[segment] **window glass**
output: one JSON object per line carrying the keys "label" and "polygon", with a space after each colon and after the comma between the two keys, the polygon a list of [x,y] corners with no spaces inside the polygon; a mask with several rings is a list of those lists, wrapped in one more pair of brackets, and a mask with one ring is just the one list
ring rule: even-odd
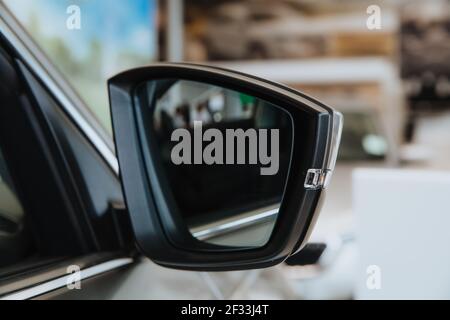
{"label": "window glass", "polygon": [[18,261],[27,255],[27,250],[28,248],[23,226],[24,222],[24,212],[21,204],[17,196],[1,150],[0,151],[0,268],[9,265]]}
{"label": "window glass", "polygon": [[156,60],[157,50],[156,43],[157,39],[156,28],[156,0],[115,1],[105,0],[93,0],[89,1],[77,0],[4,0],[10,9],[48,56],[53,63],[69,81],[104,127],[111,132],[106,80],[113,75],[126,69],[149,63]]}

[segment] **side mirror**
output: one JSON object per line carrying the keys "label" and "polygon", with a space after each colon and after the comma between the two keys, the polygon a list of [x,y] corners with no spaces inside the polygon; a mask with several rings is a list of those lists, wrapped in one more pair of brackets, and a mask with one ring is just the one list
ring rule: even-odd
{"label": "side mirror", "polygon": [[160,265],[180,269],[217,271],[268,267],[281,262],[304,246],[316,218],[321,199],[334,167],[341,133],[342,116],[327,106],[293,89],[245,74],[211,67],[187,64],[161,64],[126,71],[110,79],[108,83],[115,141],[124,193],[137,243],[144,254]]}

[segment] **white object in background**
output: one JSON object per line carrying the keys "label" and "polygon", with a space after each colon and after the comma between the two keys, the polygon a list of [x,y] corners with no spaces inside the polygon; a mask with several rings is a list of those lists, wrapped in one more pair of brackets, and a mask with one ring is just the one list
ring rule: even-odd
{"label": "white object in background", "polygon": [[353,175],[353,205],[356,222],[356,237],[359,247],[359,256],[356,275],[355,299],[450,299],[450,173],[434,171],[374,169],[356,169]]}

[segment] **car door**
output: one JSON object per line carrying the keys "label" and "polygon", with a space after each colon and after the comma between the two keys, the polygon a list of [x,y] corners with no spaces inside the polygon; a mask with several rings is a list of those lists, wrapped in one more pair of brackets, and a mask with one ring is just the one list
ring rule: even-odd
{"label": "car door", "polygon": [[135,255],[133,238],[125,212],[120,184],[114,166],[114,155],[108,161],[105,154],[113,155],[107,144],[79,111],[64,89],[64,82],[58,81],[39,57],[39,52],[29,49],[34,47],[21,37],[19,28],[14,29],[14,21],[7,18],[2,10],[0,48],[0,156],[0,299],[56,298],[68,290],[79,291],[79,298],[88,298],[80,288],[88,288],[90,282],[84,281],[132,265]]}

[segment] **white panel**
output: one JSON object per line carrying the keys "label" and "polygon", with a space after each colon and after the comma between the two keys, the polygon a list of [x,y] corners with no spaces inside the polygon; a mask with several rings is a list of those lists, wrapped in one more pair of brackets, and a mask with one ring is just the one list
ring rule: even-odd
{"label": "white panel", "polygon": [[[357,169],[353,175],[353,203],[356,222],[357,239],[360,253],[357,267],[356,298],[361,299],[450,299],[450,172],[403,170],[367,169]],[[368,278],[367,269],[372,264],[380,267],[381,288],[369,290],[366,283]]]}

